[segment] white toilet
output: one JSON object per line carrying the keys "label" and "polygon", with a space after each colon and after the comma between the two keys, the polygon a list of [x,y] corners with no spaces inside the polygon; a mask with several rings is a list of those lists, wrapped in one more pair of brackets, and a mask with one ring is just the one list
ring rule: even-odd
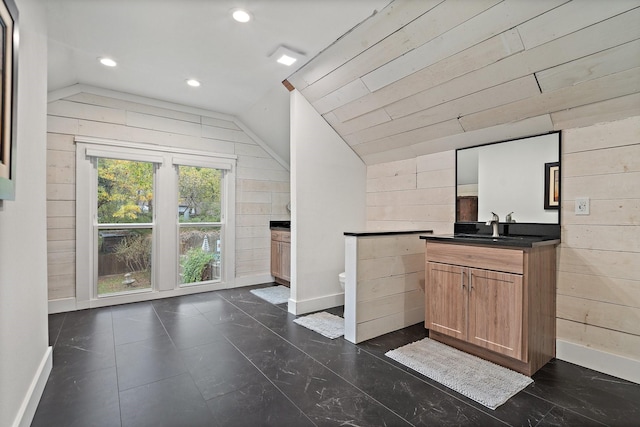
{"label": "white toilet", "polygon": [[345,286],[345,282],[346,276],[345,272],[343,272],[339,274],[339,282],[342,289],[344,291]]}

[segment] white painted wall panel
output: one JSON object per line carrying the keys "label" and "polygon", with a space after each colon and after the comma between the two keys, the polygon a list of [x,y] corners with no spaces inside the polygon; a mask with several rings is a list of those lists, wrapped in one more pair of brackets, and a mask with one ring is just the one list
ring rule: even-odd
{"label": "white painted wall panel", "polygon": [[297,314],[341,304],[344,299],[338,281],[338,274],[344,271],[345,253],[344,232],[360,230],[365,227],[365,201],[366,169],[363,163],[314,109],[296,90],[291,95],[292,114],[291,119],[291,149],[292,239],[291,293],[288,311]]}

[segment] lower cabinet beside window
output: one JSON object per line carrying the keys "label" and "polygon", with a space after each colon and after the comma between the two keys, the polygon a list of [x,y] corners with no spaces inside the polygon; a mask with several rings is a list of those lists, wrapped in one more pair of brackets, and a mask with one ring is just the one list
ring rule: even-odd
{"label": "lower cabinet beside window", "polygon": [[271,233],[271,273],[274,277],[276,282],[289,287],[290,282],[291,260],[291,256],[290,231],[272,230]]}

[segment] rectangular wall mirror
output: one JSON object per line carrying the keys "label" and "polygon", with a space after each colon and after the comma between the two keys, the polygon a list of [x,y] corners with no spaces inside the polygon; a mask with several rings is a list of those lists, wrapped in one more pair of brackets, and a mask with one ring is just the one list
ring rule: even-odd
{"label": "rectangular wall mirror", "polygon": [[523,223],[560,224],[560,132],[456,150],[456,222],[485,222],[491,219],[491,212],[498,214],[501,222],[505,222],[509,214],[514,222]]}

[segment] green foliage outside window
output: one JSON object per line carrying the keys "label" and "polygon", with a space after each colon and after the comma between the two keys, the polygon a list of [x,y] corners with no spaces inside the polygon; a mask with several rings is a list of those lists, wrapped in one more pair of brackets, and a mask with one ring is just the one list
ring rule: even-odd
{"label": "green foliage outside window", "polygon": [[205,269],[214,258],[214,254],[210,252],[206,252],[199,248],[192,248],[185,254],[181,261],[182,271],[183,276],[181,281],[184,283],[194,283],[203,281]]}

